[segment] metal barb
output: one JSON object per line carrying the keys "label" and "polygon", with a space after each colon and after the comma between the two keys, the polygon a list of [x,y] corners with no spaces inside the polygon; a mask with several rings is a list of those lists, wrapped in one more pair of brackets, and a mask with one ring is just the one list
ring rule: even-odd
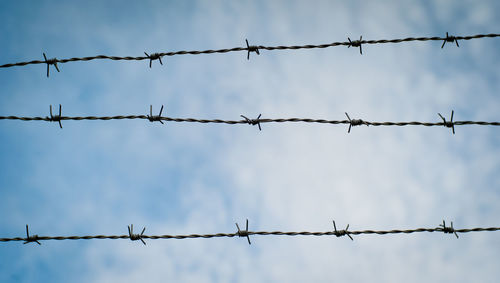
{"label": "metal barb", "polygon": [[359,47],[361,56],[362,54],[362,37],[361,35],[359,40],[351,41],[351,40],[348,36],[349,43],[348,48],[353,47]]}
{"label": "metal barb", "polygon": [[157,240],[162,239],[198,239],[223,238],[246,237],[250,246],[251,244],[249,237],[250,235],[273,236],[326,236],[330,237],[333,235],[340,237],[346,235],[376,235],[383,236],[392,234],[397,235],[419,233],[427,233],[442,232],[448,234],[454,234],[459,239],[458,233],[481,232],[500,232],[500,227],[480,227],[455,229],[452,221],[450,227],[446,226],[444,219],[441,225],[427,228],[403,229],[381,230],[365,230],[349,231],[349,225],[343,230],[337,230],[335,221],[333,221],[334,227],[334,231],[330,230],[322,232],[308,231],[249,231],[248,226],[248,220],[247,218],[245,230],[240,229],[236,222],[237,232],[226,233],[198,234],[164,235],[144,235],[145,227],[139,235],[133,234],[133,225],[128,226],[128,235],[99,235],[53,236],[46,236],[30,235],[28,225],[26,225],[26,237],[0,238],[0,244],[4,242],[19,241],[25,244],[33,242],[40,244],[41,241],[52,240],[80,240],[103,239],[115,240],[122,239],[129,239],[132,241],[142,240],[143,244],[145,239]]}
{"label": "metal barb", "polygon": [[161,57],[163,56],[159,53],[154,53],[150,55],[148,53],[144,52],[145,55],[150,59],[149,66],[151,69],[152,65],[152,61],[155,60],[159,60],[160,64],[163,65],[162,62]]}
{"label": "metal barb", "polygon": [[143,239],[143,235],[145,231],[146,228],[144,227],[141,233],[142,234],[134,234],[133,231],[133,224],[129,225],[131,226],[128,226],[129,237],[131,241],[134,241],[139,240],[145,245],[146,245],[145,241]]}
{"label": "metal barb", "polygon": [[445,46],[446,42],[451,42],[451,43],[455,42],[457,46],[458,47],[459,47],[458,40],[455,36],[449,36],[448,32],[446,32],[446,38],[444,40],[441,48],[443,48]]}
{"label": "metal barb", "polygon": [[249,245],[251,245],[251,242],[249,237],[248,224],[248,219],[246,219],[246,226],[245,230],[241,230],[239,227],[238,223],[235,223],[238,231],[237,230],[237,235],[240,237],[246,237],[248,241]]}
{"label": "metal barb", "polygon": [[[291,45],[287,46],[283,45],[273,46],[250,46],[248,43],[246,47],[237,47],[218,49],[196,50],[182,50],[160,53],[161,57],[166,56],[191,55],[214,54],[222,54],[247,50],[247,60],[251,51],[258,53],[259,50],[288,50],[311,49],[318,49],[329,48],[339,46],[347,46],[360,47],[360,52],[362,55],[362,50],[361,46],[356,46],[358,42],[354,41],[348,42],[344,41],[321,44]],[[467,40],[493,38],[500,38],[500,33],[491,33],[487,34],[478,34],[459,36],[449,36],[449,33],[446,38],[434,36],[430,37],[412,37],[385,39],[367,40],[362,41],[360,36],[359,44],[389,44],[407,42],[418,42],[439,41],[443,42],[442,47],[443,49],[446,42],[453,42],[459,47],[458,40]],[[125,60],[130,61],[142,61],[150,57],[138,56],[136,57],[130,56],[93,55],[95,56],[65,58],[52,61],[35,60],[29,61],[0,64],[0,68],[8,68],[18,66],[24,66],[34,64],[64,63],[73,62],[85,62],[93,60],[103,59],[117,61]]]}
{"label": "metal barb", "polygon": [[250,125],[258,125],[259,131],[261,131],[260,119],[261,115],[260,113],[257,118],[258,119],[250,119],[243,115],[239,115],[246,120],[246,124],[247,123]]}
{"label": "metal barb", "polygon": [[47,77],[49,77],[49,67],[50,65],[54,65],[58,73],[59,72],[61,71],[58,69],[57,62],[58,62],[57,58],[47,59],[46,55],[44,52],[43,54],[45,61],[46,65],[47,63]]}
{"label": "metal barb", "polygon": [[[169,121],[179,123],[188,123],[217,124],[236,125],[241,124],[260,125],[260,123],[301,123],[314,124],[337,125],[349,125],[348,133],[353,126],[362,125],[378,127],[399,126],[407,126],[443,127],[442,126],[454,128],[454,126],[474,125],[477,126],[500,126],[500,121],[472,121],[468,120],[462,121],[455,121],[453,116],[451,121],[446,121],[442,120],[434,122],[410,121],[371,121],[356,119],[350,119],[349,113],[345,113],[348,119],[338,120],[322,119],[287,117],[268,119],[270,118],[263,119],[261,115],[256,119],[250,119],[243,115],[240,116],[245,120],[239,119],[232,120],[216,119],[203,119],[191,117],[181,118],[161,116],[161,111],[159,116],[153,116],[150,104],[150,113],[143,115],[131,115],[101,116],[61,116],[60,120],[72,120],[78,121],[87,120],[97,121],[120,120],[132,120],[136,119],[143,120],[154,120],[159,118],[163,121]],[[0,116],[0,120],[40,121],[51,122],[59,120],[59,117],[52,114],[52,118],[49,116],[39,117],[33,116],[29,117],[25,116]]]}
{"label": "metal barb", "polygon": [[61,118],[61,104],[59,104],[59,114],[55,116],[53,114],[52,109],[52,105],[49,106],[50,113],[50,117],[47,117],[48,121],[53,122],[58,122],[61,129],[62,129]]}
{"label": "metal barb", "polygon": [[349,123],[348,133],[350,133],[351,129],[351,127],[358,126],[366,123],[363,120],[359,119],[351,119],[346,111],[345,113],[348,119]]}
{"label": "metal barb", "polygon": [[257,46],[250,46],[247,39],[245,39],[247,47],[248,52],[247,55],[247,60],[249,60],[250,52],[254,52],[258,55],[260,55],[260,54],[259,50]]}
{"label": "metal barb", "polygon": [[439,112],[438,114],[441,118],[443,121],[443,126],[445,127],[452,128],[452,133],[455,134],[454,124],[453,119],[454,111],[452,110],[451,114],[450,121],[446,121],[446,120]]}
{"label": "metal barb", "polygon": [[335,221],[333,219],[334,231],[335,236],[340,237],[347,235],[353,242],[353,239],[350,234],[348,230],[349,226],[349,223],[347,226],[344,230],[337,230]]}
{"label": "metal barb", "polygon": [[148,120],[151,122],[158,121],[162,124],[164,124],[161,119],[163,118],[161,116],[163,109],[164,106],[162,105],[158,116],[153,116],[152,111],[152,105],[150,105],[150,115],[147,115]]}
{"label": "metal barb", "polygon": [[450,227],[447,227],[445,223],[445,220],[443,220],[443,224],[440,224],[439,227],[444,233],[455,234],[456,238],[458,239],[459,237],[453,226],[453,222],[452,221]]}
{"label": "metal barb", "polygon": [[38,235],[34,235],[30,236],[29,233],[29,229],[27,224],[26,226],[26,234],[27,236],[24,243],[22,244],[27,244],[31,242],[35,242],[40,245],[42,244],[38,241]]}

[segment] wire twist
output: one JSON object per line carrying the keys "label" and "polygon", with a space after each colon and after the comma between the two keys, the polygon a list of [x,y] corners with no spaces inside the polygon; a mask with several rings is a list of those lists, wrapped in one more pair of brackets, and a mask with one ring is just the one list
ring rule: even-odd
{"label": "wire twist", "polygon": [[337,230],[335,221],[333,219],[334,231],[334,235],[337,237],[341,237],[347,235],[353,242],[353,238],[350,236],[350,232],[348,231],[349,225],[348,223],[347,226],[344,230]]}
{"label": "wire twist", "polygon": [[165,124],[162,122],[162,118],[161,116],[163,109],[163,105],[162,105],[158,116],[153,116],[152,111],[152,105],[150,105],[150,115],[148,116],[147,117],[150,122],[153,122],[158,121],[162,124]]}
{"label": "wire twist", "polygon": [[455,134],[455,122],[454,124],[453,119],[454,111],[452,110],[451,114],[450,121],[446,121],[446,120],[439,112],[438,114],[441,118],[443,121],[443,126],[446,127],[450,128],[452,129],[452,133]]}
{"label": "wire twist", "polygon": [[146,244],[144,240],[143,241],[144,234],[146,227],[144,227],[141,233],[142,234],[134,234],[133,231],[133,224],[131,224],[128,228],[129,237],[131,241],[135,241],[140,240],[145,246]]}
{"label": "wire twist", "polygon": [[155,60],[159,60],[161,66],[162,64],[162,59],[161,61],[162,54],[160,53],[154,53],[150,55],[148,53],[144,52],[145,55],[150,59],[149,66],[151,69],[152,65],[152,61]]}
{"label": "wire twist", "polygon": [[449,227],[446,226],[445,221],[444,219],[443,222],[443,223],[439,225],[438,229],[444,233],[454,234],[458,240],[459,237],[456,231],[453,226],[453,222],[452,221]]}
{"label": "wire twist", "polygon": [[311,123],[337,125],[342,124],[349,125],[348,132],[349,134],[352,127],[361,125],[372,126],[427,126],[425,127],[442,126],[451,128],[453,133],[455,126],[469,125],[488,126],[500,126],[500,122],[476,121],[453,121],[453,110],[450,121],[447,121],[442,115],[438,113],[443,122],[422,122],[418,121],[396,122],[387,121],[383,122],[368,121],[359,119],[351,119],[347,113],[345,114],[349,120],[333,120],[305,118],[278,118],[270,119],[268,118],[262,119],[261,114],[255,119],[250,119],[244,115],[240,115],[244,120],[203,119],[193,118],[178,118],[161,116],[163,105],[158,116],[152,115],[152,105],[150,105],[150,111],[149,115],[129,115],[107,116],[61,116],[61,105],[59,109],[59,115],[53,115],[51,105],[50,108],[50,116],[46,117],[33,117],[11,116],[0,116],[0,120],[40,121],[58,122],[62,129],[61,121],[66,120],[97,120],[101,121],[108,120],[122,120],[143,119],[152,122],[157,121],[199,123],[207,124],[209,123],[234,125],[241,124],[257,125],[261,131],[261,123]]}
{"label": "wire twist", "polygon": [[61,129],[62,129],[61,118],[62,120],[61,112],[62,107],[60,103],[59,105],[59,114],[55,116],[53,114],[52,109],[52,105],[49,106],[50,116],[51,117],[47,117],[47,121],[52,122],[58,122]]}
{"label": "wire twist", "polygon": [[26,235],[27,235],[25,239],[23,240],[26,241],[22,244],[27,244],[31,242],[35,242],[39,245],[41,245],[42,244],[38,241],[39,239],[38,235],[31,235],[30,237],[28,225],[26,225]]}
{"label": "wire twist", "polygon": [[457,47],[459,47],[458,41],[457,37],[453,36],[449,36],[448,32],[446,32],[446,36],[441,47],[442,49],[445,46],[446,42],[451,42],[451,43],[455,42]]}
{"label": "wire twist", "polygon": [[43,53],[43,56],[45,60],[44,62],[47,64],[47,70],[46,74],[48,78],[49,77],[49,73],[50,65],[54,65],[55,69],[56,67],[57,72],[60,72],[59,67],[58,69],[57,62],[58,62],[57,58],[47,59],[46,55],[47,54]]}
{"label": "wire twist", "polygon": [[349,123],[348,133],[350,133],[351,129],[351,127],[357,126],[365,124],[368,126],[368,123],[370,122],[366,122],[360,119],[351,119],[346,111],[345,114],[347,116]]}
{"label": "wire twist", "polygon": [[248,219],[246,219],[246,225],[245,230],[241,230],[237,223],[235,223],[237,228],[237,233],[238,237],[246,237],[249,245],[251,245],[251,242],[249,236],[248,223]]}
{"label": "wire twist", "polygon": [[259,129],[259,131],[261,131],[261,127],[260,122],[261,122],[260,118],[262,114],[259,114],[257,118],[255,119],[250,119],[243,115],[240,115],[240,117],[244,118],[246,123],[248,123],[250,125],[257,125]]}
{"label": "wire twist", "polygon": [[349,43],[348,48],[353,47],[359,47],[360,53],[362,56],[362,46],[363,40],[362,42],[362,37],[361,35],[359,40],[351,41],[351,40],[348,36],[348,40],[350,44]]}
{"label": "wire twist", "polygon": [[49,66],[53,64],[59,73],[57,63],[64,63],[80,61],[102,60],[125,61],[132,61],[149,60],[151,68],[152,61],[158,59],[161,63],[161,58],[165,56],[190,55],[213,54],[219,54],[244,51],[247,52],[247,59],[249,61],[250,53],[255,52],[258,56],[261,50],[288,50],[311,49],[321,49],[339,46],[359,47],[362,55],[362,49],[361,45],[366,44],[382,44],[410,42],[443,41],[442,49],[446,42],[454,42],[458,46],[458,40],[468,40],[486,38],[493,38],[500,37],[500,34],[495,33],[470,35],[464,36],[451,36],[447,33],[446,37],[411,37],[395,39],[362,40],[361,36],[359,40],[351,41],[349,37],[347,42],[337,42],[315,45],[311,44],[303,45],[296,45],[284,46],[286,45],[272,46],[250,45],[246,39],[246,46],[221,49],[197,50],[185,50],[169,52],[160,52],[149,55],[145,53],[146,56],[121,56],[99,55],[84,57],[75,57],[64,59],[47,59],[45,55],[43,61],[39,60],[11,63],[0,65],[0,68],[7,68],[17,66],[23,66],[35,64],[47,64],[47,78],[49,75]]}
{"label": "wire twist", "polygon": [[257,46],[249,45],[248,41],[249,40],[245,39],[247,47],[247,52],[248,50],[247,56],[247,60],[249,60],[250,54],[251,52],[255,52],[257,55],[261,55],[260,54],[259,50]]}
{"label": "wire twist", "polygon": [[145,226],[140,234],[133,234],[133,225],[128,226],[128,235],[97,235],[75,236],[41,236],[29,234],[28,225],[26,225],[26,237],[4,238],[0,238],[0,242],[23,241],[23,245],[34,241],[40,245],[40,241],[51,240],[80,240],[103,239],[127,239],[133,241],[140,240],[146,245],[144,239],[149,239],[153,240],[162,239],[175,239],[220,238],[225,237],[229,238],[236,237],[246,237],[249,244],[251,245],[250,239],[250,235],[271,236],[334,236],[338,237],[347,236],[353,240],[352,235],[373,234],[377,235],[400,234],[409,234],[427,232],[431,233],[436,232],[441,232],[445,234],[454,234],[458,239],[458,233],[481,232],[491,232],[500,231],[500,227],[484,227],[457,229],[453,228],[453,222],[450,226],[446,226],[445,222],[434,228],[399,229],[387,230],[368,230],[348,231],[349,225],[343,230],[337,230],[335,221],[333,221],[334,227],[334,231],[317,232],[309,231],[248,231],[248,220],[247,218],[245,229],[241,230],[239,226],[236,222],[237,231],[233,233],[197,234],[177,235],[144,235]]}

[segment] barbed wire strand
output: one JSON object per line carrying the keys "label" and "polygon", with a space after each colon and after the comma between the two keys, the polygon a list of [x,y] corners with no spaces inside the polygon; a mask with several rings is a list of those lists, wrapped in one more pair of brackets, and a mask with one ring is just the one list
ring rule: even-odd
{"label": "barbed wire strand", "polygon": [[257,125],[260,131],[262,123],[313,123],[337,125],[342,124],[349,125],[348,132],[349,134],[352,127],[363,125],[370,126],[425,126],[429,127],[436,126],[443,126],[452,129],[453,134],[455,134],[455,126],[469,125],[490,126],[500,126],[500,122],[494,121],[453,121],[454,110],[451,113],[451,117],[449,121],[444,118],[439,112],[438,115],[444,122],[428,122],[412,121],[394,122],[388,121],[380,122],[370,121],[359,119],[351,119],[347,112],[345,114],[349,120],[334,120],[303,118],[261,118],[261,114],[255,119],[250,119],[245,116],[241,115],[244,119],[242,120],[202,119],[192,118],[178,118],[161,116],[163,109],[163,104],[158,116],[152,115],[152,106],[150,106],[150,111],[149,115],[128,115],[106,116],[61,116],[61,105],[59,105],[59,115],[53,115],[52,110],[52,106],[50,106],[50,116],[42,117],[1,116],[0,120],[42,121],[53,122],[58,122],[61,129],[62,127],[61,121],[68,120],[74,120],[78,121],[83,120],[117,120],[140,119],[147,120],[151,122],[157,121],[163,124],[162,121],[173,122],[201,123],[205,124],[209,123],[234,125],[239,124]]}
{"label": "barbed wire strand", "polygon": [[47,77],[49,77],[49,66],[53,64],[59,73],[58,63],[66,63],[70,62],[98,60],[131,61],[149,60],[149,67],[151,68],[153,60],[159,60],[160,64],[163,65],[161,58],[165,56],[190,55],[211,54],[220,54],[234,52],[247,51],[247,59],[251,58],[249,53],[253,52],[259,55],[261,50],[288,50],[311,49],[320,49],[338,46],[359,47],[362,55],[362,44],[381,44],[409,42],[443,41],[442,49],[447,42],[454,43],[459,47],[458,40],[468,40],[484,38],[491,38],[500,37],[500,34],[493,33],[487,34],[480,34],[464,36],[450,36],[447,31],[446,37],[411,37],[396,39],[362,40],[361,36],[359,40],[352,40],[348,36],[348,41],[314,45],[310,44],[306,45],[295,45],[287,46],[283,45],[275,46],[251,45],[246,40],[246,47],[239,47],[220,49],[199,50],[185,51],[187,50],[168,52],[160,52],[149,54],[144,52],[146,56],[116,56],[100,55],[85,57],[75,57],[64,59],[56,59],[58,58],[47,59],[45,53],[43,53],[44,60],[36,60],[21,62],[11,63],[0,65],[0,68],[7,68],[17,66],[22,66],[34,64],[47,64]]}
{"label": "barbed wire strand", "polygon": [[500,227],[486,227],[455,229],[452,221],[450,226],[446,225],[445,221],[437,227],[433,228],[400,229],[386,230],[348,230],[349,225],[343,230],[338,230],[333,220],[334,230],[321,232],[305,231],[294,232],[292,231],[252,231],[248,230],[248,218],[246,222],[246,227],[243,231],[236,222],[237,231],[233,233],[198,234],[176,235],[145,235],[144,233],[146,228],[144,227],[141,234],[133,234],[133,225],[128,226],[128,235],[97,235],[75,236],[46,236],[30,235],[28,225],[26,225],[26,237],[0,238],[0,242],[4,242],[21,241],[25,244],[33,242],[41,245],[40,241],[53,240],[80,240],[103,239],[109,239],[113,240],[120,239],[128,239],[132,241],[140,240],[146,246],[146,239],[156,240],[159,239],[174,239],[221,238],[226,237],[230,238],[235,237],[242,237],[247,238],[248,243],[251,244],[250,237],[255,235],[264,236],[334,236],[338,237],[347,236],[353,240],[353,235],[373,234],[378,235],[401,234],[407,234],[427,232],[431,233],[436,232],[441,232],[447,234],[454,234],[458,240],[458,234],[473,232],[489,232],[500,231]]}

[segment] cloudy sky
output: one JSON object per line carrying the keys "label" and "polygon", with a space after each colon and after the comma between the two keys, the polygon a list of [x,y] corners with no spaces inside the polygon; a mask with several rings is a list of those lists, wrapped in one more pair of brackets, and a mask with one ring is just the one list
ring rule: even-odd
{"label": "cloudy sky", "polygon": [[[256,126],[172,123],[159,124],[143,120],[103,121],[64,121],[62,131],[56,123],[7,121],[0,122],[0,237],[24,237],[26,223],[37,235],[61,235],[126,234],[129,223],[139,230],[146,226],[146,235],[232,232],[248,218],[251,230],[332,231],[332,220],[353,230],[435,227],[443,220],[454,221],[455,228],[499,226],[500,204],[500,130],[494,127],[456,126],[456,135],[444,127],[354,127],[349,135],[346,126],[307,124],[263,124],[260,132]],[[164,104],[163,116],[238,120],[240,115],[268,118],[291,117],[345,119],[344,114],[372,121],[439,121],[438,112],[448,117],[453,109],[457,120],[500,121],[499,39],[479,39],[441,46],[441,42],[419,42],[363,46],[363,52],[343,46],[326,49],[290,51],[263,51],[247,60],[245,52],[208,55],[163,57],[163,67],[156,60],[150,70],[148,61],[97,61],[59,64],[60,74],[53,69],[47,79],[45,64],[0,69],[0,115],[48,116],[49,105],[62,104],[63,116],[147,114],[151,104],[156,112]],[[452,1],[419,2],[413,1],[4,1],[0,3],[0,64],[41,59],[44,51],[49,58],[69,58],[101,54],[123,56],[182,50],[200,50],[244,46],[246,37],[252,45],[322,44],[352,38],[375,39],[420,36],[468,35],[499,32],[500,1]],[[136,282],[140,281],[255,282],[351,281],[418,282],[426,281],[493,282],[500,276],[500,233],[463,233],[459,238],[439,233],[382,236],[364,235],[353,238],[253,236],[251,246],[242,238],[147,241],[147,246],[127,240],[43,241],[41,246],[19,242],[0,243],[0,282]]]}

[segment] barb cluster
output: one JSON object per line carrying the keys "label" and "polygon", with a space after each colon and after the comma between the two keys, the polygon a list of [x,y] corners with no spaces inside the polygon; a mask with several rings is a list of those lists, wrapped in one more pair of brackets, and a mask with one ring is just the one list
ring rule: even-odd
{"label": "barb cluster", "polygon": [[237,233],[238,237],[246,237],[249,245],[251,245],[251,242],[249,236],[248,223],[248,219],[246,219],[246,225],[245,230],[241,230],[239,227],[238,223],[235,223],[235,224],[237,228]]}
{"label": "barb cluster", "polygon": [[362,54],[362,44],[385,44],[392,43],[434,41],[443,41],[441,48],[448,42],[455,42],[459,48],[458,40],[467,40],[485,38],[492,38],[499,37],[500,34],[490,33],[492,34],[479,34],[467,36],[453,36],[446,33],[445,37],[411,37],[395,39],[363,40],[361,35],[359,40],[352,41],[348,36],[348,41],[341,42],[337,42],[315,45],[307,44],[309,45],[275,46],[250,45],[246,39],[246,46],[221,49],[198,50],[188,51],[184,50],[180,51],[166,52],[161,52],[149,54],[144,52],[145,56],[118,56],[100,55],[85,57],[76,57],[65,59],[56,59],[58,58],[48,59],[43,52],[44,60],[36,60],[21,62],[11,63],[0,65],[0,68],[7,68],[17,66],[22,66],[34,64],[47,64],[47,78],[49,75],[49,66],[53,65],[59,73],[57,63],[64,63],[80,61],[102,60],[102,59],[118,61],[124,60],[129,61],[134,61],[149,60],[149,67],[151,68],[153,60],[158,60],[162,66],[162,57],[166,56],[210,54],[236,52],[243,51],[247,51],[247,60],[249,60],[251,51],[260,56],[260,50],[287,50],[310,49],[320,49],[338,46],[359,47],[360,54]]}
{"label": "barb cluster", "polygon": [[451,43],[455,42],[457,47],[459,47],[458,41],[457,37],[453,36],[449,36],[448,32],[446,32],[446,36],[441,47],[442,48],[444,48],[444,46],[446,43],[447,42],[451,42]]}
{"label": "barb cluster", "polygon": [[445,221],[444,219],[443,222],[443,223],[439,225],[438,229],[443,232],[445,233],[454,234],[458,240],[459,237],[456,230],[455,230],[453,226],[453,222],[452,221],[449,227],[446,226]]}
{"label": "barb cluster", "polygon": [[349,43],[348,48],[353,47],[359,47],[361,56],[362,54],[362,37],[361,35],[359,40],[351,41],[351,40],[348,36],[348,40],[350,44]]}
{"label": "barb cluster", "polygon": [[49,106],[50,116],[45,118],[48,120],[46,121],[53,122],[58,122],[61,129],[62,129],[61,118],[62,120],[61,110],[62,112],[62,107],[63,106],[59,105],[59,114],[55,116],[54,117],[52,110],[52,105]]}
{"label": "barb cluster", "polygon": [[149,65],[150,69],[152,66],[152,61],[155,60],[159,60],[161,66],[162,65],[163,65],[161,58],[163,56],[159,53],[154,53],[150,55],[148,53],[144,52],[144,53],[149,60],[150,60]]}
{"label": "barb cluster", "polygon": [[40,241],[51,240],[79,240],[102,239],[128,239],[132,241],[140,240],[146,246],[144,239],[192,239],[201,238],[242,237],[246,238],[249,244],[251,244],[250,237],[252,235],[269,236],[273,235],[278,236],[334,236],[338,237],[347,236],[353,241],[352,235],[373,234],[379,235],[396,234],[407,234],[427,232],[442,232],[445,234],[454,234],[458,238],[458,233],[481,232],[489,232],[500,231],[500,227],[474,228],[455,229],[452,222],[450,227],[446,226],[445,221],[436,228],[396,229],[398,230],[368,230],[348,231],[349,225],[343,230],[337,230],[335,222],[333,220],[334,231],[315,232],[311,231],[290,232],[288,231],[250,231],[248,228],[248,220],[247,218],[245,228],[243,231],[236,222],[237,231],[233,233],[199,234],[175,235],[144,235],[145,226],[140,234],[133,234],[133,225],[127,226],[128,230],[128,235],[99,235],[77,236],[46,236],[30,235],[28,229],[28,225],[26,225],[26,237],[4,238],[0,238],[0,242],[24,241],[24,244],[35,242],[41,245]]}
{"label": "barb cluster", "polygon": [[153,116],[152,111],[152,105],[150,105],[150,115],[148,116],[148,120],[151,122],[159,121],[161,124],[165,124],[162,122],[162,118],[161,115],[164,107],[162,106],[164,105],[162,105],[158,116]]}
{"label": "barb cluster", "polygon": [[240,115],[240,117],[244,118],[247,124],[248,123],[250,125],[257,125],[259,129],[259,131],[261,131],[261,127],[260,122],[261,122],[260,118],[262,114],[259,114],[257,118],[255,119],[250,119],[243,115]]}
{"label": "barb cluster", "polygon": [[140,240],[145,246],[146,244],[144,240],[143,241],[144,233],[146,228],[144,227],[141,233],[142,234],[134,234],[133,231],[133,224],[131,224],[128,228],[129,237],[131,241],[135,241]]}
{"label": "barb cluster", "polygon": [[455,134],[455,127],[454,129],[455,123],[453,121],[453,117],[454,113],[453,109],[451,113],[450,119],[451,120],[447,121],[446,120],[439,112],[438,114],[441,118],[443,121],[443,126],[446,127],[450,128],[452,129],[452,133]]}
{"label": "barb cluster", "polygon": [[354,239],[350,236],[350,232],[348,231],[349,225],[348,223],[346,227],[344,230],[337,230],[335,221],[333,219],[334,231],[334,235],[337,237],[341,237],[346,235],[352,240]]}
{"label": "barb cluster", "polygon": [[150,110],[148,115],[130,115],[108,116],[61,116],[61,105],[59,105],[59,115],[53,115],[52,110],[52,106],[50,106],[50,116],[42,117],[0,116],[0,120],[42,121],[53,122],[58,122],[61,129],[62,127],[61,121],[66,120],[115,120],[138,119],[147,120],[151,122],[159,122],[163,124],[163,121],[172,122],[183,122],[208,124],[209,123],[234,125],[241,124],[257,125],[260,131],[262,123],[312,123],[338,125],[341,124],[348,125],[348,133],[350,133],[352,127],[361,125],[372,126],[424,126],[428,127],[437,126],[443,126],[452,129],[452,133],[455,134],[455,126],[469,125],[490,126],[500,126],[500,122],[472,121],[453,121],[454,110],[452,111],[450,120],[448,122],[439,112],[438,114],[443,122],[421,122],[417,121],[397,122],[385,121],[387,122],[378,122],[359,119],[351,119],[346,112],[347,120],[332,120],[304,118],[278,118],[272,119],[266,118],[262,118],[260,113],[256,119],[251,119],[243,115],[239,115],[244,119],[242,120],[203,119],[191,118],[178,118],[162,116],[163,104],[157,116],[152,114],[152,105],[150,105]]}
{"label": "barb cluster", "polygon": [[43,53],[43,56],[45,60],[44,62],[47,64],[47,70],[46,74],[48,78],[49,76],[50,65],[54,65],[55,69],[56,67],[57,72],[61,72],[60,71],[57,65],[58,61],[57,58],[47,59],[46,55],[47,54]]}
{"label": "barb cluster", "polygon": [[26,238],[23,240],[26,241],[22,244],[27,244],[31,242],[35,242],[39,245],[41,245],[41,243],[37,240],[39,239],[38,235],[31,235],[30,237],[28,225],[26,225]]}

